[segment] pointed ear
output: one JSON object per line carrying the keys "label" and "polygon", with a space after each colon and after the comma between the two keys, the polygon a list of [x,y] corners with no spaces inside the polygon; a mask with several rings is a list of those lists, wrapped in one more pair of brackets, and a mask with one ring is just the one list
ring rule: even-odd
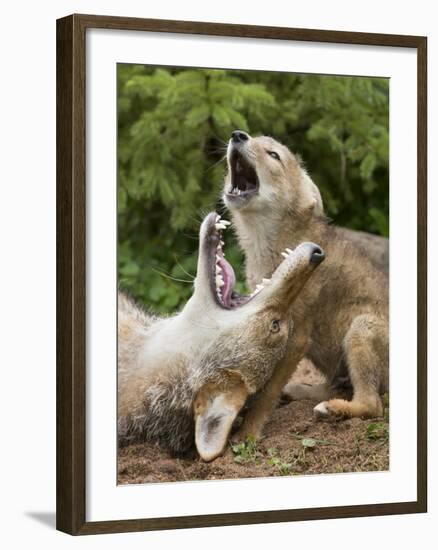
{"label": "pointed ear", "polygon": [[317,215],[321,215],[324,213],[324,209],[321,195],[319,189],[315,184],[307,173],[303,173],[303,184],[305,189],[302,196],[302,207],[306,212],[313,213]]}
{"label": "pointed ear", "polygon": [[321,194],[318,187],[312,182],[312,189],[315,201],[314,205],[313,210],[316,215],[322,216],[324,213],[324,207],[322,199]]}
{"label": "pointed ear", "polygon": [[234,421],[246,400],[248,393],[242,381],[238,383],[234,382],[230,388],[218,388],[211,385],[204,386],[199,392],[195,401],[194,407],[195,417],[195,439],[196,447],[201,458],[207,462],[213,460],[222,454],[225,448]]}

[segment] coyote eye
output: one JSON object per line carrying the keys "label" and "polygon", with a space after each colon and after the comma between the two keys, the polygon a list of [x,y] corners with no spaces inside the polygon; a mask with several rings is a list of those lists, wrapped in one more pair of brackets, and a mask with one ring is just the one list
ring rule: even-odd
{"label": "coyote eye", "polygon": [[280,159],[279,155],[274,151],[268,151],[268,154],[273,158],[279,161]]}
{"label": "coyote eye", "polygon": [[273,333],[278,333],[280,330],[280,321],[276,319],[271,322],[271,324],[270,331]]}

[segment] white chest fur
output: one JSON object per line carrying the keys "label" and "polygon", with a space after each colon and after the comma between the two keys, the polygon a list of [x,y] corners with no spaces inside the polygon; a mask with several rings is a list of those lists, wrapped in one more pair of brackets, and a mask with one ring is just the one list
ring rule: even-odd
{"label": "white chest fur", "polygon": [[197,312],[184,310],[181,314],[159,321],[153,328],[145,340],[138,357],[138,367],[153,372],[157,368],[161,369],[166,364],[175,356],[185,356],[190,362],[190,358],[199,356],[207,344],[212,341],[212,337],[221,326],[220,320],[213,317],[206,311],[199,308]]}

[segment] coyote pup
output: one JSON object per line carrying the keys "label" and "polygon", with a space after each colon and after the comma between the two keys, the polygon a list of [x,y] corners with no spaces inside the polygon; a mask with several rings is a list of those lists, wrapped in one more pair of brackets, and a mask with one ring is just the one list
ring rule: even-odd
{"label": "coyote pup", "polygon": [[201,459],[211,461],[223,452],[234,420],[250,395],[254,394],[266,384],[279,360],[284,356],[289,338],[295,329],[288,312],[293,302],[312,273],[325,257],[320,247],[312,243],[304,243],[289,253],[273,273],[271,279],[264,282],[265,289],[256,289],[252,296],[242,297],[234,291],[235,278],[233,267],[224,259],[222,233],[229,223],[213,212],[206,217],[201,225],[198,263],[193,295],[179,314],[166,318],[150,317],[123,293],[119,292],[118,315],[118,398],[119,440],[122,445],[134,440],[156,441],[175,452],[183,452],[195,443]]}
{"label": "coyote pup", "polygon": [[312,284],[305,287],[289,310],[295,329],[284,360],[279,364],[259,399],[246,417],[240,435],[259,435],[281,392],[300,360],[306,355],[326,376],[329,383],[337,376],[348,374],[354,393],[352,401],[337,399],[329,401],[329,384],[317,387],[295,386],[285,388],[289,398],[312,397],[321,401],[315,408],[315,415],[325,417],[378,416],[383,413],[380,394],[388,390],[388,280],[354,244],[343,236],[343,230],[328,224],[323,214],[319,192],[300,162],[287,148],[271,138],[265,136],[254,138],[241,131],[234,131],[228,147],[228,173],[225,180],[224,201],[231,212],[239,241],[246,255],[246,270],[248,283],[253,288],[262,278],[269,277],[279,263],[286,247],[293,247],[301,241],[316,241],[324,248],[327,259],[312,279]]}

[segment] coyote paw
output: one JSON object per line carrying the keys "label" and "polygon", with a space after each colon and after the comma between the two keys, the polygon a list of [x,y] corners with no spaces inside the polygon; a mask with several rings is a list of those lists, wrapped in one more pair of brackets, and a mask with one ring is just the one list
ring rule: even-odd
{"label": "coyote paw", "polygon": [[318,420],[329,419],[333,416],[332,411],[331,411],[327,401],[320,403],[314,407],[313,411],[315,419]]}
{"label": "coyote paw", "polygon": [[317,420],[338,420],[344,417],[348,417],[349,415],[346,411],[339,407],[337,401],[341,400],[331,400],[329,401],[324,401],[315,406],[313,410],[314,412],[314,418]]}
{"label": "coyote paw", "polygon": [[381,416],[383,409],[379,398],[365,402],[359,401],[348,401],[341,399],[334,399],[327,401],[323,401],[314,407],[314,413],[315,419],[322,419],[333,420],[345,418],[352,418],[356,417],[365,418],[376,417]]}

